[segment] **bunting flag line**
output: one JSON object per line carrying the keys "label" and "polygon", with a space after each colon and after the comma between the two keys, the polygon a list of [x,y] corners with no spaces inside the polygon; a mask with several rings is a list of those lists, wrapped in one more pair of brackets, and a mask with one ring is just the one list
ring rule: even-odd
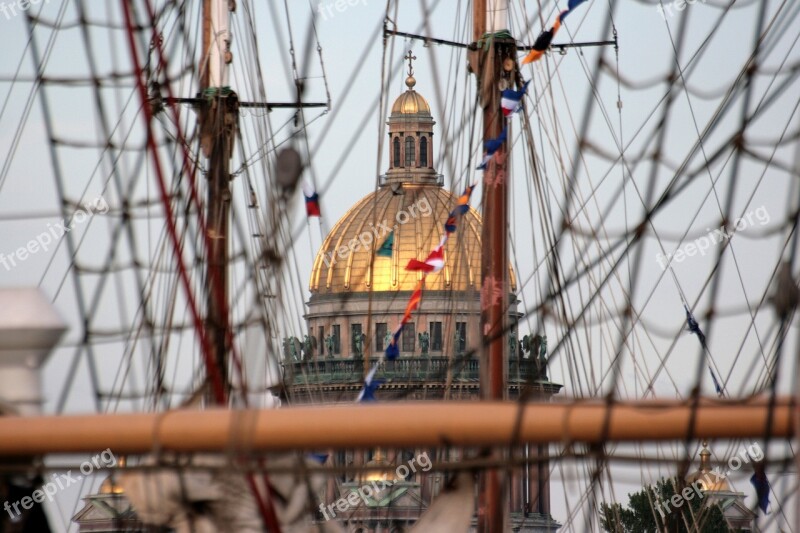
{"label": "bunting flag line", "polygon": [[394,239],[394,230],[392,230],[376,252],[376,256],[392,258]]}
{"label": "bunting flag line", "polygon": [[377,389],[383,382],[383,380],[374,378],[378,368],[376,364],[370,371],[364,381],[364,385],[357,398],[356,402],[372,402],[377,401],[374,394]]}
{"label": "bunting flag line", "polygon": [[756,491],[758,506],[764,514],[767,514],[770,501],[769,502],[770,486],[767,477],[764,471],[764,466],[762,462],[760,465],[756,465],[756,472],[751,476],[750,481]]}
{"label": "bunting flag line", "polygon": [[326,462],[329,455],[315,452],[311,452],[307,454],[308,458],[313,460],[317,462],[323,466]]}
{"label": "bunting flag line", "polygon": [[[697,336],[704,351],[708,350],[706,343],[706,338],[699,325],[686,304],[684,302],[684,306],[689,331]],[[708,369],[711,375],[717,395],[721,397],[724,395],[724,390],[713,370],[710,363],[708,365]]]}
{"label": "bunting flag line", "polygon": [[551,29],[542,32],[537,38],[533,45],[533,49],[529,53],[522,61],[522,64],[528,64],[539,60],[550,46],[554,37],[561,25],[561,18],[559,15]]}
{"label": "bunting flag line", "polygon": [[[469,210],[469,201],[476,184],[470,184],[465,189],[464,193],[457,199],[455,208],[450,214],[445,224],[445,234],[437,245],[423,262],[412,258],[406,266],[406,270],[425,273],[410,297],[402,319],[393,334],[388,345],[385,349],[385,359],[393,360],[400,356],[399,339],[405,325],[411,320],[411,314],[420,307],[425,276],[429,273],[439,272],[444,266],[444,247],[450,233],[456,232],[457,219]],[[377,254],[382,256],[381,251],[388,247],[387,255],[391,256],[391,246],[393,242],[393,231],[383,244]],[[487,147],[493,154],[505,139],[506,129],[504,128],[500,138],[496,139],[497,147]]]}
{"label": "bunting flag line", "polygon": [[706,342],[706,338],[704,334],[701,330],[698,323],[693,316],[687,305],[684,302],[684,306],[686,314],[688,327],[688,331],[697,335],[699,339],[704,350],[707,350]]}
{"label": "bunting flag line", "polygon": [[422,293],[422,289],[424,279],[420,280],[416,288],[413,292],[410,298],[403,316],[401,323],[404,324],[410,321],[411,315],[420,305]]}
{"label": "bunting flag line", "polygon": [[423,262],[412,258],[407,265],[405,270],[412,271],[421,271],[427,273],[434,273],[442,270],[444,265],[443,248],[446,240],[446,236],[435,249],[434,248]]}
{"label": "bunting flag line", "polygon": [[543,31],[537,38],[530,53],[522,60],[522,64],[526,64],[534,62],[540,59],[547,49],[551,46],[553,38],[558,31],[564,19],[578,6],[587,0],[569,0],[567,9],[563,11],[559,14],[550,30]]}
{"label": "bunting flag line", "polygon": [[522,88],[518,91],[511,89],[506,89],[501,92],[501,106],[504,116],[508,116],[521,110],[522,106],[522,99],[526,93],[530,79],[523,84]]}
{"label": "bunting flag line", "polygon": [[401,333],[403,329],[404,324],[405,323],[401,322],[393,334],[388,346],[386,347],[385,352],[385,356],[387,360],[395,360],[399,355],[399,338]]}
{"label": "bunting flag line", "polygon": [[305,200],[307,216],[310,217],[320,217],[321,215],[319,200],[318,194],[310,183],[304,182],[302,187]]}
{"label": "bunting flag line", "polygon": [[485,141],[485,154],[481,163],[477,168],[479,170],[484,170],[495,154],[507,139],[507,127],[504,127],[500,134],[497,138]]}
{"label": "bunting flag line", "polygon": [[573,10],[581,4],[588,0],[568,0],[568,6],[566,10],[561,12],[558,19],[562,22]]}
{"label": "bunting flag line", "polygon": [[447,235],[455,232],[457,228],[457,224],[456,211],[454,210],[448,217],[445,223],[445,231]]}
{"label": "bunting flag line", "polygon": [[466,187],[465,191],[458,199],[455,208],[449,215],[445,223],[445,231],[448,236],[456,231],[458,217],[469,211],[469,203],[471,195],[476,185],[472,184]]}
{"label": "bunting flag line", "polygon": [[723,396],[723,389],[714,372],[712,368],[709,363],[708,368],[710,373],[718,396]]}
{"label": "bunting flag line", "polygon": [[462,214],[466,213],[469,209],[469,203],[471,195],[476,185],[472,184],[466,187],[465,191],[458,199],[456,205],[456,211],[458,211],[458,214]]}

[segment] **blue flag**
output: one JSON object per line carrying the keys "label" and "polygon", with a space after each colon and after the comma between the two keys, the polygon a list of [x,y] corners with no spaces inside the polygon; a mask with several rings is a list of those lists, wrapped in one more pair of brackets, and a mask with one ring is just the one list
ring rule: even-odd
{"label": "blue flag", "polygon": [[489,161],[493,158],[495,154],[505,142],[507,137],[507,127],[504,127],[500,134],[497,138],[485,141],[485,154],[481,163],[476,169],[483,170],[488,166]]}
{"label": "blue flag", "polygon": [[356,402],[372,402],[376,401],[374,393],[383,382],[381,379],[375,379],[375,375],[377,371],[377,364],[370,371],[364,381],[364,385],[357,398]]}
{"label": "blue flag", "polygon": [[686,304],[684,304],[684,308],[685,308],[688,326],[688,330],[693,333],[697,335],[699,339],[704,350],[706,349],[706,338],[704,334],[701,330],[697,322]]}
{"label": "blue flag", "polygon": [[400,353],[399,348],[399,338],[403,328],[403,322],[398,327],[394,334],[393,334],[389,344],[385,350],[385,355],[386,359],[390,360],[394,360],[398,358]]}
{"label": "blue flag", "polygon": [[770,485],[768,481],[762,465],[761,467],[756,469],[756,472],[751,476],[750,481],[755,488],[758,502],[758,507],[766,514],[770,502],[769,501]]}

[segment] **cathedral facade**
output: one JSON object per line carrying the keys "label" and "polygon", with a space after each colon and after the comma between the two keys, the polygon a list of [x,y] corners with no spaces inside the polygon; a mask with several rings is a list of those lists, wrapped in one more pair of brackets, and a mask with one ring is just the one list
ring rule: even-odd
{"label": "cathedral facade", "polygon": [[[458,199],[444,188],[444,179],[434,166],[434,120],[427,100],[414,89],[416,82],[410,71],[405,90],[394,102],[387,122],[389,169],[379,179],[377,190],[360,199],[334,226],[318,251],[310,278],[306,337],[302,357],[287,357],[284,367],[293,404],[351,403],[357,398],[367,372],[378,363],[377,375],[383,382],[376,394],[379,401],[410,400],[479,400],[479,365],[481,278],[481,218],[473,208],[461,217],[457,230],[444,245],[444,269],[425,276],[422,305],[403,329],[399,341],[400,356],[394,361],[382,360],[383,353],[404,312],[407,301],[424,276],[404,269],[410,259],[424,259],[445,233],[444,224]],[[375,449],[364,452],[331,451],[329,462],[342,473],[328,482],[318,520],[343,519],[350,532],[401,532],[408,529],[449,481],[447,472],[400,469],[415,461],[458,462],[467,452],[463,450]],[[550,515],[548,463],[540,460],[547,448],[522,446],[511,453],[528,461],[512,472],[508,497],[509,523],[514,531],[536,532],[557,530],[559,525]],[[549,381],[536,349],[524,353],[515,328],[508,337],[509,357],[507,368],[508,398],[515,399],[523,389],[533,401],[546,401],[562,387]],[[352,498],[353,504],[341,505],[361,487],[389,476],[390,486],[375,496]],[[515,274],[509,266],[510,293],[509,320],[514,325],[518,319]]]}

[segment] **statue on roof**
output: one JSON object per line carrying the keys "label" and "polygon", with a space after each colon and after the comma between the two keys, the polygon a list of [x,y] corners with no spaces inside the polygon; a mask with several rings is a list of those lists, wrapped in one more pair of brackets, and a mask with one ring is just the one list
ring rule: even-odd
{"label": "statue on roof", "polygon": [[283,350],[284,358],[288,360],[294,361],[298,361],[299,359],[298,355],[300,350],[300,340],[293,336],[291,337],[284,338],[283,346]]}
{"label": "statue on roof", "polygon": [[511,330],[508,337],[509,349],[509,356],[512,360],[516,357],[517,353],[517,347],[518,341],[516,336],[515,331]]}
{"label": "statue on roof", "polygon": [[461,336],[459,331],[457,329],[454,334],[454,346],[456,354],[463,354],[465,350],[465,338]]}
{"label": "statue on roof", "polygon": [[353,342],[354,346],[354,357],[361,359],[364,355],[364,347],[366,338],[366,334],[360,333],[362,334],[356,334]]}
{"label": "statue on roof", "polygon": [[303,355],[303,360],[307,361],[312,359],[317,346],[317,342],[316,338],[312,335],[305,335],[302,347]]}
{"label": "statue on roof", "polygon": [[327,357],[329,358],[333,358],[334,356],[334,351],[335,341],[333,336],[329,334],[325,339],[325,345],[327,349]]}
{"label": "statue on roof", "polygon": [[418,334],[419,341],[421,350],[421,355],[428,355],[429,349],[429,341],[430,339],[429,334],[426,330],[426,332],[422,332]]}
{"label": "statue on roof", "polygon": [[546,335],[525,335],[522,340],[521,345],[521,352],[527,352],[526,358],[532,361],[535,371],[535,380],[547,380],[547,339]]}
{"label": "statue on roof", "polygon": [[384,349],[388,348],[392,340],[392,335],[388,330],[384,337]]}
{"label": "statue on roof", "polygon": [[537,361],[537,367],[539,379],[543,380],[547,380],[547,363],[548,359],[547,354],[547,335],[536,335],[535,339],[535,343],[538,344],[539,349],[539,353]]}

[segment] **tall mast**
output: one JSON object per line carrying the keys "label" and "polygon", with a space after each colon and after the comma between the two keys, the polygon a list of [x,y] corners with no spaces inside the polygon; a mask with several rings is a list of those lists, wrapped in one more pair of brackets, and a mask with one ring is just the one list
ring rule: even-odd
{"label": "tall mast", "polygon": [[225,397],[230,394],[230,382],[228,376],[229,328],[228,305],[228,246],[231,193],[229,164],[232,153],[238,114],[238,99],[228,86],[228,66],[231,61],[229,23],[229,0],[203,0],[203,54],[200,67],[201,77],[200,134],[202,154],[208,158],[206,224],[208,239],[206,283],[207,289],[206,305],[207,309],[205,326],[213,357],[225,389]]}
{"label": "tall mast", "polygon": [[[481,356],[481,395],[484,400],[502,400],[505,396],[506,340],[509,286],[507,232],[508,222],[507,148],[502,146],[484,172],[481,277],[482,281],[481,302],[481,333],[483,337]],[[516,73],[514,40],[505,35],[493,35],[507,28],[508,15],[507,0],[473,0],[473,37],[476,42],[483,40],[484,47],[479,46],[473,66],[478,78],[478,87],[483,116],[483,140],[498,138],[503,128],[504,119],[500,111],[500,83]],[[506,508],[503,496],[505,484],[501,479],[501,471],[487,469],[482,479],[478,520],[478,531],[486,533],[500,533],[505,531]],[[500,450],[496,449],[493,453],[499,459]]]}

